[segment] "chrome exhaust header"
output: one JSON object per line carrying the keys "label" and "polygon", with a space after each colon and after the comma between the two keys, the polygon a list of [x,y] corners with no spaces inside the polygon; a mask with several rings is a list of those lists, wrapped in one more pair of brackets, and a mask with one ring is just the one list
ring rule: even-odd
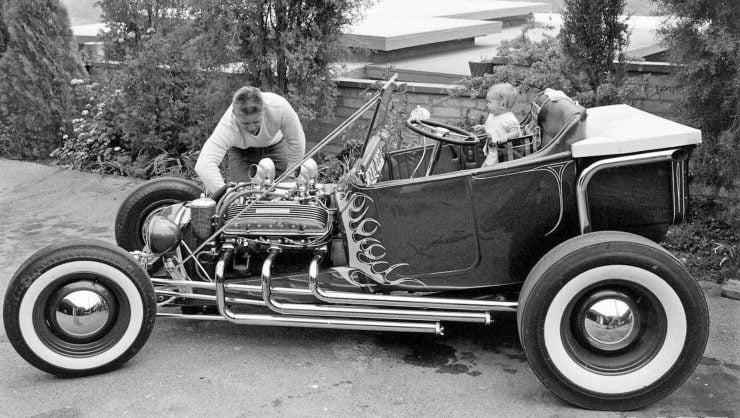
{"label": "chrome exhaust header", "polygon": [[458,311],[513,312],[517,311],[518,302],[480,301],[469,299],[461,299],[403,296],[362,294],[356,293],[332,291],[325,291],[320,289],[317,282],[318,264],[312,264],[313,273],[309,272],[309,287],[315,297],[325,303],[345,305],[349,304],[360,305],[390,306],[420,308],[447,309]]}
{"label": "chrome exhaust header", "polygon": [[[271,266],[279,250],[271,250],[263,264],[262,271],[262,284],[263,300],[266,306],[278,313],[286,315],[313,316],[345,317],[418,321],[447,321],[477,323],[489,325],[491,321],[490,314],[486,312],[464,312],[397,309],[388,309],[372,307],[304,304],[282,303],[272,300],[271,287]],[[309,269],[309,277],[315,281],[318,273],[318,263],[322,257],[322,253],[316,253],[311,261]]]}
{"label": "chrome exhaust header", "polygon": [[[228,321],[237,324],[321,328],[367,330],[374,331],[385,331],[431,333],[442,335],[444,331],[439,322],[406,322],[396,321],[356,320],[337,318],[305,317],[278,315],[256,314],[235,314],[226,303],[224,276],[225,267],[233,255],[232,251],[227,251],[224,256],[217,262],[215,277],[216,301],[219,313]],[[271,265],[274,256],[271,252],[269,265]]]}

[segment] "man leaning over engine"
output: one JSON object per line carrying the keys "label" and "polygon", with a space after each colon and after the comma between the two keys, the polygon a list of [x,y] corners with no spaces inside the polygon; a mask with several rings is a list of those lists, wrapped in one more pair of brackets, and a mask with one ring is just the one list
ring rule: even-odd
{"label": "man leaning over engine", "polygon": [[257,164],[262,158],[269,158],[273,160],[278,175],[300,160],[305,152],[305,135],[297,114],[287,100],[277,94],[261,91],[255,87],[245,86],[236,91],[232,99],[232,103],[223,115],[214,131],[203,146],[195,167],[195,171],[209,192],[214,192],[225,184],[224,180],[219,169],[219,165],[228,151],[230,180],[237,182],[249,181],[248,171],[252,164]]}

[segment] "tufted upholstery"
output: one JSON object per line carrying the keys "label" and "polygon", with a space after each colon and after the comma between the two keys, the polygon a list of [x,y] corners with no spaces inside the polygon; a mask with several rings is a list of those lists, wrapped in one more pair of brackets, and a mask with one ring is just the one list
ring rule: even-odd
{"label": "tufted upholstery", "polygon": [[532,115],[541,129],[541,141],[540,150],[534,154],[539,156],[546,154],[553,154],[570,150],[570,145],[584,138],[586,130],[586,109],[571,99],[561,91],[557,90],[547,89],[536,96],[532,104]]}

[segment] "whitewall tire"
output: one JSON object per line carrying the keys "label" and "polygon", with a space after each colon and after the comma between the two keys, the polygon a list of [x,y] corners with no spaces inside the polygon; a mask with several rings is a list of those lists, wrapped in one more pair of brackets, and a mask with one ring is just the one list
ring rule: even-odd
{"label": "whitewall tire", "polygon": [[520,295],[518,326],[521,341],[529,362],[538,378],[551,390],[569,402],[589,409],[612,410],[630,410],[644,407],[670,394],[690,376],[702,357],[708,335],[708,312],[702,291],[683,265],[662,247],[642,237],[620,232],[598,232],[574,238],[553,249],[537,264],[528,277]]}
{"label": "whitewall tire", "polygon": [[145,271],[128,253],[107,243],[87,240],[64,245],[53,245],[40,250],[22,265],[11,281],[4,301],[3,318],[8,338],[18,353],[32,365],[51,374],[68,377],[100,373],[120,366],[139,351],[150,335],[156,315],[156,306],[153,287]]}

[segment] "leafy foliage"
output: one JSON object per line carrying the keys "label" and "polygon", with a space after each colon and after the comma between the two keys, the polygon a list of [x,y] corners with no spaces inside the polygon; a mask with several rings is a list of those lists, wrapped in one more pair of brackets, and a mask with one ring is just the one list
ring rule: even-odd
{"label": "leafy foliage", "polygon": [[3,17],[4,13],[5,0],[0,0],[0,60],[4,53],[7,48],[8,38],[7,26],[5,22]]}
{"label": "leafy foliage", "polygon": [[122,132],[122,136],[133,154],[147,153],[151,158],[153,149],[161,149],[169,153],[179,154],[200,148],[200,144],[207,138],[228,106],[235,83],[217,73],[198,70],[196,63],[188,61],[175,42],[155,33],[142,43],[140,52],[126,62],[112,81],[121,91],[122,114],[115,119]]}
{"label": "leafy foliage", "polygon": [[[3,9],[3,19],[7,28],[7,47],[0,61],[0,119],[4,125],[3,142],[11,154],[22,157],[41,158],[59,143],[59,131],[67,128],[71,109],[71,92],[70,81],[72,76],[82,74],[84,69],[76,55],[68,16],[65,9],[58,0],[28,0],[8,2]],[[7,142],[8,137],[13,137],[12,142]]]}
{"label": "leafy foliage", "polygon": [[733,244],[717,243],[714,249],[714,253],[723,256],[719,263],[719,267],[727,269],[730,278],[738,278],[738,274],[740,273],[740,247]]}
{"label": "leafy foliage", "polygon": [[123,90],[115,90],[108,86],[79,80],[72,80],[75,101],[80,112],[78,117],[72,120],[73,129],[72,134],[63,136],[64,144],[52,152],[51,157],[55,159],[56,164],[71,168],[101,173],[123,175],[147,178],[166,175],[190,178],[195,177],[194,166],[198,151],[186,150],[179,152],[175,149],[164,149],[155,144],[143,145],[132,134],[132,127],[141,122],[128,110],[130,97],[126,96]]}
{"label": "leafy foliage", "polygon": [[319,182],[328,183],[336,182],[344,175],[350,171],[354,164],[361,155],[362,146],[362,142],[354,136],[349,136],[345,135],[341,139],[343,147],[340,151],[335,154],[330,155],[320,154],[317,159],[319,167]]}
{"label": "leafy foliage", "polygon": [[[464,89],[474,97],[483,97],[488,88],[494,84],[502,82],[508,82],[518,87],[521,94],[543,91],[546,87],[561,90],[587,107],[601,105],[630,102],[643,93],[641,88],[648,82],[644,80],[640,83],[625,83],[624,77],[616,71],[603,74],[595,90],[591,84],[586,72],[574,70],[574,62],[563,53],[562,36],[554,36],[542,30],[551,28],[530,21],[527,25],[523,26],[521,35],[513,39],[502,41],[498,55],[508,59],[507,64],[494,67],[494,74],[487,74],[482,77],[474,77],[465,80]],[[530,35],[531,31],[538,31],[539,40],[534,41]]]}
{"label": "leafy foliage", "polygon": [[737,217],[736,209],[732,209],[733,205],[737,208],[739,201],[723,200],[707,197],[696,196],[691,198],[690,206],[692,210],[686,223],[672,226],[664,240],[661,244],[674,254],[687,266],[694,277],[714,281],[720,283],[737,277],[740,260],[737,253],[740,246],[740,217]]}
{"label": "leafy foliage", "polygon": [[72,85],[74,101],[79,112],[72,121],[72,131],[62,137],[63,145],[52,152],[50,156],[55,159],[56,163],[70,168],[103,173],[126,174],[126,168],[132,160],[129,152],[123,147],[121,130],[116,125],[115,120],[123,106],[120,101],[120,91],[112,92],[107,88],[96,83],[89,83],[81,79],[72,79]]}
{"label": "leafy foliage", "polygon": [[[203,0],[163,0],[156,2],[142,1],[100,0],[103,18],[110,30],[105,36],[107,57],[121,63],[121,69],[112,75],[111,88],[99,91],[105,110],[76,119],[76,131],[54,155],[60,164],[147,177],[163,173],[190,176],[200,146],[210,134],[230,102],[233,91],[246,83],[258,86],[266,91],[275,91],[286,97],[304,120],[330,113],[334,103],[335,90],[331,63],[337,61],[342,51],[338,40],[343,28],[355,19],[367,0],[261,0],[256,2]],[[107,134],[94,140],[87,137],[90,132]]]}
{"label": "leafy foliage", "polygon": [[314,118],[318,114],[328,114],[333,107],[336,91],[333,83],[332,63],[337,62],[344,50],[338,41],[343,29],[357,18],[359,12],[369,0],[263,0],[248,2],[237,0],[169,0],[157,2],[124,2],[120,0],[101,0],[104,19],[112,29],[108,36],[112,58],[122,59],[139,53],[146,43],[147,34],[156,33],[172,45],[181,46],[183,55],[198,68],[227,70],[243,75],[242,82],[281,94],[291,103],[302,118]]}
{"label": "leafy foliage", "polygon": [[696,171],[702,181],[717,188],[724,187],[732,188],[740,174],[740,81],[740,7],[736,0],[655,0],[661,8],[660,12],[674,17],[664,23],[659,32],[664,44],[670,49],[674,61],[680,64],[676,74],[681,91],[681,114],[686,123],[701,129],[703,134],[703,143],[694,157]]}
{"label": "leafy foliage", "polygon": [[132,1],[112,0],[102,0],[97,3],[100,7],[102,20],[107,25],[108,30],[104,35],[106,46],[105,51],[109,60],[123,62],[130,58],[135,56],[140,52],[151,35],[158,31],[164,34],[172,32],[177,26],[178,22],[188,18],[184,8],[184,2],[180,0],[160,0],[154,1],[136,0]]}
{"label": "leafy foliage", "polygon": [[[337,154],[328,156],[321,154],[318,159],[320,171],[320,181],[327,182],[335,182],[350,171],[360,156],[371,121],[359,119],[345,131],[341,137],[343,147]],[[408,107],[408,97],[401,93],[395,93],[388,103],[388,108],[382,121],[376,120],[375,131],[371,135],[380,134],[384,139],[384,151],[390,151],[404,149],[424,144],[424,138],[417,134],[413,133],[406,128],[405,123],[409,116]],[[373,89],[363,93],[369,98],[378,92]],[[367,112],[372,112],[376,108],[372,108]]]}

